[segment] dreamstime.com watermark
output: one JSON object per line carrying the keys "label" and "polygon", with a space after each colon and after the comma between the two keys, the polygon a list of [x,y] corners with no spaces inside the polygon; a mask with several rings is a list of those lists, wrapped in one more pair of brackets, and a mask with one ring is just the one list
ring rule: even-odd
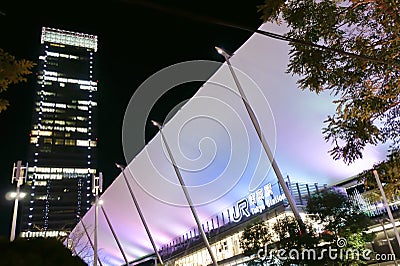
{"label": "dreamstime.com watermark", "polygon": [[304,261],[309,260],[315,260],[313,261],[329,259],[333,261],[338,260],[344,261],[353,260],[363,260],[390,261],[395,259],[395,254],[388,254],[384,253],[376,254],[370,249],[366,249],[362,250],[345,248],[347,245],[347,240],[344,238],[340,238],[336,240],[336,247],[329,246],[326,248],[319,249],[307,248],[300,251],[296,249],[292,249],[288,250],[284,249],[278,249],[268,250],[267,245],[262,249],[258,250],[257,254],[257,258],[261,260],[274,260],[276,259],[281,261],[292,260]]}

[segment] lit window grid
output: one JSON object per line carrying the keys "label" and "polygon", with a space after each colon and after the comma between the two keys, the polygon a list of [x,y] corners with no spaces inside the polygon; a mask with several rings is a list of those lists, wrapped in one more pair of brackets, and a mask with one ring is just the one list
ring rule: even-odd
{"label": "lit window grid", "polygon": [[[53,52],[47,51],[46,52],[46,56],[56,57],[60,57],[70,59],[80,59],[80,57],[75,55],[66,54]],[[39,59],[41,59],[44,57],[39,57]]]}
{"label": "lit window grid", "polygon": [[72,174],[82,175],[87,174],[94,174],[96,173],[96,169],[90,168],[70,168],[52,167],[28,167],[28,172],[43,173],[53,173]]}
{"label": "lit window grid", "polygon": [[[64,131],[64,130],[73,132],[78,131],[76,132],[86,133],[88,132],[88,128],[75,127],[55,127],[45,126],[38,124],[39,130],[33,131],[32,135],[48,136],[52,133],[48,131],[40,131],[40,129],[46,129]],[[43,107],[42,106],[62,108],[66,108],[67,106],[66,104],[58,103],[44,102],[42,99],[40,102],[40,110],[39,114],[42,114]],[[97,102],[90,100],[88,101],[78,101],[78,104],[89,105],[89,108],[84,106],[78,106],[78,109],[85,110],[89,110],[93,106],[97,106]],[[78,146],[87,146],[94,147],[96,146],[96,142],[89,139],[89,143],[85,142],[78,141]],[[31,143],[38,143],[38,139],[31,138]],[[56,124],[64,124],[66,121],[55,121]],[[46,111],[53,111],[53,108],[46,108],[45,112]],[[90,114],[88,124],[91,125],[91,116]],[[83,117],[78,117],[78,120],[86,120],[84,119],[79,119]],[[37,120],[42,120],[40,116]],[[44,93],[43,89],[41,94],[45,94]],[[89,136],[92,134],[89,131]],[[90,93],[90,98],[92,96]],[[88,112],[91,113],[91,111]],[[90,162],[87,163],[90,164]],[[49,94],[51,93],[46,93]]]}
{"label": "lit window grid", "polygon": [[[97,91],[97,83],[96,81],[86,80],[77,79],[69,78],[63,78],[59,77],[49,76],[44,75],[43,77],[42,75],[42,87],[46,86],[45,85],[45,82],[52,81],[67,84],[78,84],[80,89],[83,90],[93,91]],[[53,83],[51,83],[47,85],[51,85]]]}
{"label": "lit window grid", "polygon": [[[211,249],[217,260],[220,261],[243,253],[243,251],[240,247],[239,242],[241,237],[242,231],[234,234],[212,244],[210,244]],[[172,262],[172,265],[177,265],[181,266],[188,265],[208,265],[212,263],[211,258],[206,248],[202,248],[192,253],[178,259]]]}
{"label": "lit window grid", "polygon": [[80,33],[63,30],[52,28],[46,27],[42,27],[41,43],[44,44],[45,42],[62,44],[93,49],[96,53],[97,49],[98,36],[93,35]]}

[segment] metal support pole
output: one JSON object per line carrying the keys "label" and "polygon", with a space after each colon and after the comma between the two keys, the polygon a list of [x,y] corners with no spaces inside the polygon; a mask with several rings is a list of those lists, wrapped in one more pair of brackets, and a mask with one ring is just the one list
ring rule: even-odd
{"label": "metal support pole", "polygon": [[384,203],[386,209],[390,220],[393,226],[393,229],[399,246],[400,248],[400,238],[399,233],[395,224],[395,222],[391,211],[389,206],[381,183],[377,172],[376,170],[373,170],[373,173],[377,182],[379,188],[383,199]]}
{"label": "metal support pole", "polygon": [[20,188],[17,184],[16,191],[16,195],[14,201],[14,208],[13,212],[12,223],[10,237],[10,242],[14,241],[15,240],[16,222],[17,221],[18,205],[19,201],[18,201],[20,190]]}
{"label": "metal support pole", "polygon": [[216,46],[216,50],[222,55],[223,55],[238,89],[242,100],[244,104],[250,118],[259,138],[266,153],[275,173],[287,199],[289,204],[302,232],[306,234],[305,226],[303,221],[300,215],[295,202],[285,182],[281,172],[277,164],[273,154],[262,132],[259,124],[257,120],[254,112],[251,107],[235,73],[229,59],[230,55],[220,48]]}
{"label": "metal support pole", "polygon": [[11,179],[11,183],[17,182],[16,183],[16,189],[14,201],[14,205],[12,221],[10,236],[10,242],[15,241],[16,226],[18,211],[18,207],[20,195],[20,186],[24,183],[25,179],[26,181],[28,164],[27,163],[25,167],[22,167],[22,163],[21,161],[17,161],[17,165],[16,166],[14,162],[13,169],[13,171]]}
{"label": "metal support pole", "polygon": [[98,250],[98,237],[97,233],[98,229],[98,209],[99,199],[98,195],[96,195],[95,200],[95,219],[94,242],[94,258],[93,265],[96,266],[97,266]]}
{"label": "metal support pole", "polygon": [[124,259],[127,266],[129,265],[129,263],[121,245],[116,234],[108,217],[105,211],[103,206],[100,206],[103,213],[106,219],[108,225],[110,229],[117,244],[120,251],[123,256]]}
{"label": "metal support pole", "polygon": [[99,199],[99,195],[102,191],[102,183],[103,177],[101,172],[100,172],[98,177],[97,178],[94,174],[92,177],[92,192],[95,197],[95,210],[94,239],[94,248],[93,246],[94,251],[94,255],[93,266],[97,266],[98,254],[98,213]]}
{"label": "metal support pole", "polygon": [[161,136],[166,148],[171,161],[175,172],[177,176],[181,187],[183,191],[190,208],[191,211],[201,235],[204,243],[205,243],[206,247],[211,258],[214,266],[218,266],[218,264],[216,258],[211,249],[211,247],[209,243],[197,213],[193,203],[186,186],[172,154],[162,130],[162,126],[157,122],[156,121],[152,121],[153,125],[157,126],[160,132]]}
{"label": "metal support pole", "polygon": [[396,256],[393,249],[387,233],[386,229],[382,220],[380,222],[384,232],[386,239],[388,243],[391,254],[393,254],[394,258],[393,259],[395,266],[399,266],[398,265],[397,261]]}
{"label": "metal support pole", "polygon": [[297,193],[298,193],[300,204],[303,205],[303,202],[300,189],[299,186],[300,185],[296,182]]}
{"label": "metal support pole", "polygon": [[120,169],[122,173],[126,184],[128,188],[132,199],[134,203],[140,217],[141,221],[145,228],[147,234],[149,238],[152,245],[154,251],[161,265],[164,265],[162,258],[158,251],[154,241],[147,224],[143,215],[141,209],[137,200],[129,183],[126,176],[124,171],[125,169],[125,167],[119,164],[116,164],[116,166]]}

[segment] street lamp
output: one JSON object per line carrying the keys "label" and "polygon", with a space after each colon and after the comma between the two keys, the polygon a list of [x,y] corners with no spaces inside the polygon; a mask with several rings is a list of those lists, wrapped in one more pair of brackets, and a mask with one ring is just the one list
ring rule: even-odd
{"label": "street lamp", "polygon": [[15,200],[16,196],[17,197],[20,199],[22,199],[26,197],[26,193],[21,191],[20,190],[19,195],[17,192],[13,191],[9,192],[7,192],[6,195],[6,199],[9,200]]}
{"label": "street lamp", "polygon": [[231,56],[225,51],[221,48],[215,47],[218,53],[224,57],[241,97],[249,116],[260,140],[271,164],[279,182],[287,199],[289,204],[302,232],[306,233],[305,226],[303,221],[300,215],[295,202],[285,182],[281,172],[278,166],[271,150],[268,144],[254,113],[241,86],[232,66],[229,59]]}
{"label": "street lamp", "polygon": [[18,209],[18,203],[19,199],[21,199],[25,197],[26,193],[22,192],[20,192],[20,187],[24,182],[26,180],[27,176],[28,162],[25,167],[22,167],[22,163],[21,161],[17,161],[17,165],[13,164],[13,170],[11,179],[11,183],[16,183],[16,190],[14,193],[10,193],[10,197],[15,199],[14,200],[14,208],[12,222],[10,237],[10,242],[14,241],[15,237],[16,225]]}
{"label": "street lamp", "polygon": [[195,220],[202,237],[203,240],[205,244],[214,266],[218,266],[217,261],[211,249],[210,245],[206,236],[195,208],[183,179],[180,172],[178,167],[177,166],[171,151],[168,145],[165,137],[162,130],[162,126],[157,122],[153,120],[151,120],[152,124],[158,128],[161,135],[161,137],[164,143],[171,161],[173,165],[174,169],[179,181],[180,185],[183,190],[185,196]]}
{"label": "street lamp", "polygon": [[139,205],[131,187],[128,181],[124,171],[125,170],[125,166],[115,163],[116,167],[120,169],[122,173],[126,184],[128,188],[131,195],[133,201],[140,217],[141,221],[145,228],[147,234],[149,238],[152,245],[154,251],[161,265],[164,265],[162,258],[158,251],[152,236],[146,222]]}

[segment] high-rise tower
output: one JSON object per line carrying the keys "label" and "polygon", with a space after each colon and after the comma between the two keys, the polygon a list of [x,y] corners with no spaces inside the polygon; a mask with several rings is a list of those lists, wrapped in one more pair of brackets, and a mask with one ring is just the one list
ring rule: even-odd
{"label": "high-rise tower", "polygon": [[91,176],[96,173],[97,130],[96,123],[97,104],[96,100],[97,84],[95,72],[95,57],[98,41],[97,36],[51,28],[43,27],[41,37],[41,51],[38,64],[36,97],[30,137],[30,144],[28,158],[29,165],[28,178],[25,188],[29,196],[24,201],[21,219],[21,236],[26,237],[51,236],[66,235],[68,231],[74,227],[80,217],[90,208],[91,200]]}

